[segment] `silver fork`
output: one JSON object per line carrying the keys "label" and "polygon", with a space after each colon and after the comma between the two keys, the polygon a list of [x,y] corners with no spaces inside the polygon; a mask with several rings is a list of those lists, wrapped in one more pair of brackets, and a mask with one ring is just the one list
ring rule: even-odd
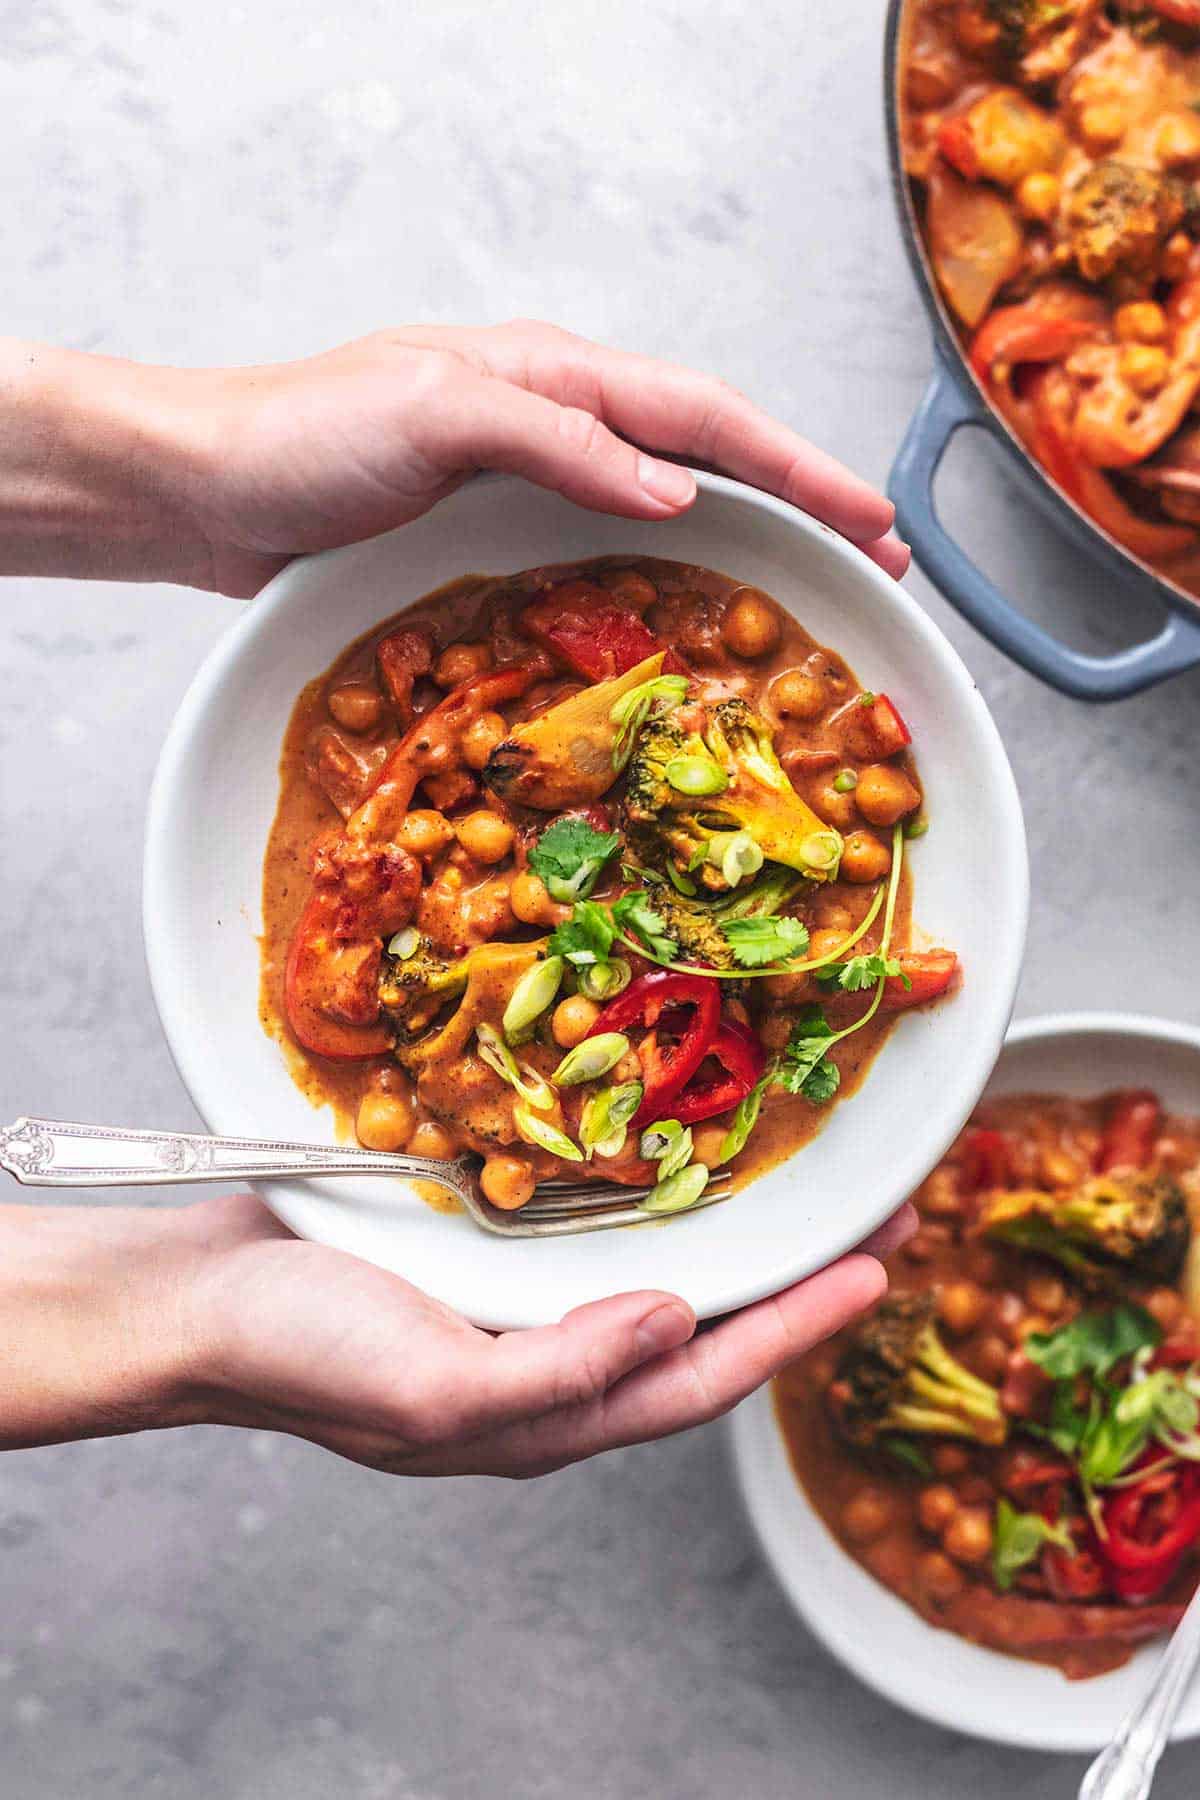
{"label": "silver fork", "polygon": [[[479,1181],[480,1160],[467,1152],[450,1161],[374,1151],[348,1145],[330,1146],[193,1133],[173,1133],[23,1117],[0,1129],[0,1165],[24,1186],[71,1188],[168,1185],[187,1183],[360,1174],[395,1174],[436,1183],[456,1195],[475,1224],[492,1234],[511,1238],[564,1236],[651,1222],[664,1216],[646,1212],[637,1203],[653,1191],[610,1183],[569,1180],[540,1184],[526,1206],[514,1212],[495,1208],[484,1198]],[[733,1186],[728,1170],[716,1170],[691,1212],[728,1198]]]}

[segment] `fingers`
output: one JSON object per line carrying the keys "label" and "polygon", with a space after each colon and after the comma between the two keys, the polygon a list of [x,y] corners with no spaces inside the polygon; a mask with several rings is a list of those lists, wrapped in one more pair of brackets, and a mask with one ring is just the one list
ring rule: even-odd
{"label": "fingers", "polygon": [[518,474],[587,508],[633,518],[656,519],[672,517],[691,504],[696,495],[695,479],[685,470],[655,458],[621,440],[591,413],[493,377],[464,371],[445,388],[431,417],[422,424],[422,436],[432,457],[445,469],[485,467]]}
{"label": "fingers", "polygon": [[874,546],[874,558],[892,574],[897,551],[877,544],[890,529],[895,508],[866,482],[719,380],[657,359],[610,349],[547,326],[521,323],[481,335],[490,368],[564,405],[584,408],[620,434],[646,446],[707,462],[811,512],[854,541]]}
{"label": "fingers", "polygon": [[888,575],[898,581],[906,574],[911,563],[911,551],[910,546],[890,531],[885,536],[860,546],[871,559]]}
{"label": "fingers", "polygon": [[472,1368],[457,1371],[456,1434],[487,1430],[559,1410],[590,1407],[633,1370],[687,1342],[696,1329],[695,1315],[684,1301],[667,1293],[643,1292],[613,1297],[577,1308],[556,1325],[507,1333],[493,1340],[482,1340]]}
{"label": "fingers", "polygon": [[915,1234],[919,1221],[917,1212],[911,1201],[905,1201],[882,1225],[858,1246],[860,1252],[885,1261]]}
{"label": "fingers", "polygon": [[856,1253],[778,1296],[756,1304],[686,1344],[636,1369],[591,1401],[561,1409],[433,1455],[405,1458],[405,1473],[484,1473],[523,1476],[543,1473],[607,1450],[650,1440],[706,1423],[726,1412],[789,1363],[880,1299],[888,1286],[885,1273],[874,1257]]}

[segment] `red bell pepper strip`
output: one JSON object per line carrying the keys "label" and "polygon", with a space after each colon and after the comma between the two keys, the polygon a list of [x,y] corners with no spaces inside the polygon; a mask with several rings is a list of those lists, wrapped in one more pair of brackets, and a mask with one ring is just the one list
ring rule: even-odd
{"label": "red bell pepper strip", "polygon": [[994,366],[1059,361],[1084,342],[1098,334],[1096,317],[1082,317],[1049,311],[1031,302],[1021,304],[998,308],[989,315],[972,340],[969,359],[972,369],[981,381],[988,385]]}
{"label": "red bell pepper strip", "polygon": [[1005,1186],[1011,1177],[1011,1159],[1008,1141],[999,1130],[976,1127],[965,1136],[959,1162],[959,1172],[963,1189],[972,1194]]}
{"label": "red bell pepper strip", "polygon": [[[625,991],[608,1004],[595,1019],[588,1037],[611,1032],[625,1033],[638,1025],[646,1031],[636,1049],[642,1066],[643,1099],[630,1125],[635,1130],[672,1114],[672,1105],[713,1047],[720,1029],[720,998],[715,980],[666,970],[656,970],[636,978]],[[666,1009],[690,1008],[691,1016],[679,1035],[664,1043],[658,1026]]]}
{"label": "red bell pepper strip", "polygon": [[638,614],[619,604],[607,590],[592,582],[576,578],[559,584],[522,610],[520,621],[523,631],[592,682],[619,676],[659,651],[665,652],[663,672],[687,672],[682,659],[650,631]]}
{"label": "red bell pepper strip", "polygon": [[701,1068],[674,1102],[671,1115],[684,1125],[695,1124],[729,1110],[748,1095],[762,1075],[766,1062],[766,1054],[758,1038],[747,1026],[731,1019],[721,1023],[716,1037],[707,1053],[708,1058],[721,1065],[721,1074],[710,1074]]}
{"label": "red bell pepper strip", "polygon": [[859,700],[868,737],[876,757],[885,758],[894,755],[911,743],[911,733],[897,708],[885,693],[863,697]]}
{"label": "red bell pepper strip", "polygon": [[1110,1495],[1104,1502],[1103,1516],[1105,1528],[1102,1550],[1115,1594],[1126,1600],[1150,1599],[1173,1577],[1190,1548],[1200,1539],[1200,1468],[1187,1463],[1151,1474],[1143,1481]]}
{"label": "red bell pepper strip", "polygon": [[[941,997],[952,987],[960,966],[955,952],[940,948],[927,952],[900,952],[898,956],[902,975],[889,977],[884,984],[881,1011],[892,1012],[909,1009],[929,1003]],[[911,984],[906,988],[903,977]]]}
{"label": "red bell pepper strip", "polygon": [[1131,1090],[1116,1096],[1096,1158],[1096,1170],[1102,1174],[1116,1167],[1144,1168],[1150,1162],[1162,1115],[1158,1097],[1151,1092]]}

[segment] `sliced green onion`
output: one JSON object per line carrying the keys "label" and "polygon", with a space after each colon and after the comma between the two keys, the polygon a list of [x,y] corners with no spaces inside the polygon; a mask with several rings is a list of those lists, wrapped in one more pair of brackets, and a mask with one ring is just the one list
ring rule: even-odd
{"label": "sliced green onion", "polygon": [[843,844],[841,836],[834,830],[813,833],[803,841],[800,847],[800,855],[809,870],[822,874],[826,874],[831,878],[835,874],[841,859]]}
{"label": "sliced green onion", "polygon": [[520,1136],[527,1142],[545,1150],[562,1160],[580,1162],[584,1160],[584,1153],[564,1132],[544,1119],[539,1117],[527,1105],[519,1105],[514,1108],[513,1117],[514,1124]]}
{"label": "sliced green onion", "polygon": [[415,927],[409,926],[394,934],[387,946],[388,955],[406,961],[414,955],[420,944],[420,934]]}
{"label": "sliced green onion", "polygon": [[929,829],[929,820],[923,816],[917,816],[906,822],[903,828],[904,836],[909,841],[918,839],[927,833]]}
{"label": "sliced green onion", "polygon": [[643,1131],[640,1141],[640,1153],[644,1159],[659,1163],[658,1178],[660,1183],[684,1167],[689,1161],[693,1144],[692,1130],[673,1118],[657,1122]]}
{"label": "sliced green onion", "polygon": [[687,695],[688,679],[680,675],[660,675],[633,688],[616,701],[610,711],[610,722],[618,727],[612,751],[612,766],[618,773],[623,769],[631,754],[637,737],[650,714],[653,705],[661,702],[660,711],[672,711]]}
{"label": "sliced green onion", "polygon": [[710,844],[707,859],[719,867],[726,882],[732,888],[761,869],[765,859],[762,851],[749,833],[743,831],[714,838]]}
{"label": "sliced green onion", "polygon": [[551,1076],[554,1085],[560,1087],[576,1085],[599,1078],[610,1071],[630,1049],[630,1039],[620,1032],[605,1032],[586,1039],[567,1052]]}
{"label": "sliced green onion", "polygon": [[685,795],[696,797],[712,796],[723,792],[729,787],[729,781],[724,771],[713,758],[696,754],[685,754],[673,758],[666,763],[663,773],[671,788]]}
{"label": "sliced green onion", "polygon": [[580,1123],[580,1140],[589,1159],[594,1155],[609,1157],[618,1155],[626,1143],[628,1126],[642,1101],[643,1085],[638,1080],[602,1089],[589,1097],[583,1108]]}
{"label": "sliced green onion", "polygon": [[696,883],[677,869],[672,860],[668,858],[665,865],[669,879],[678,892],[689,898],[694,897],[698,891]]}
{"label": "sliced green onion", "polygon": [[554,955],[538,961],[523,973],[514,986],[502,1018],[502,1028],[508,1043],[517,1044],[528,1039],[537,1021],[553,1002],[560,987],[565,967],[564,958]]}
{"label": "sliced green onion", "polygon": [[546,1108],[555,1106],[555,1097],[547,1082],[529,1064],[519,1065],[510,1048],[495,1028],[482,1021],[476,1028],[477,1053],[482,1061],[532,1106]]}
{"label": "sliced green onion", "polygon": [[719,1166],[731,1161],[744,1147],[757,1123],[765,1093],[777,1071],[777,1062],[773,1060],[768,1066],[763,1075],[747,1095],[738,1103],[728,1130],[721,1144],[717,1162]]}
{"label": "sliced green onion", "polygon": [[593,1001],[604,1002],[616,996],[628,986],[632,978],[631,965],[623,958],[615,957],[606,962],[583,966],[577,971],[579,992]]}
{"label": "sliced green onion", "polygon": [[672,1214],[686,1210],[695,1205],[708,1185],[710,1171],[704,1164],[694,1163],[678,1171],[661,1182],[648,1194],[638,1202],[639,1210],[656,1215]]}
{"label": "sliced green onion", "polygon": [[852,793],[858,785],[858,777],[856,771],[844,767],[834,778],[832,784],[835,791],[841,794]]}

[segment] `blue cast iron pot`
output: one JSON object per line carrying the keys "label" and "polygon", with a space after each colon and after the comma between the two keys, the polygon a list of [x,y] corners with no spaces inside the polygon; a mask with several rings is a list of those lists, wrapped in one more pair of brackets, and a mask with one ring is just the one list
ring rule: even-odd
{"label": "blue cast iron pot", "polygon": [[[1200,602],[1121,548],[1071,502],[1025,450],[989,402],[970,369],[943,304],[923,244],[901,155],[899,50],[906,0],[890,0],[886,37],[885,86],[892,185],[909,259],[934,332],[934,369],[927,391],[909,426],[891,472],[888,491],[897,508],[897,524],[923,570],[964,617],[1019,664],[1065,694],[1092,701],[1119,700],[1200,663]],[[941,524],[933,500],[933,481],[952,436],[964,424],[980,427],[1002,446],[1028,495],[1102,575],[1125,592],[1149,593],[1168,608],[1166,623],[1156,636],[1108,656],[1086,655],[1069,647],[1032,621],[977,567]]]}

